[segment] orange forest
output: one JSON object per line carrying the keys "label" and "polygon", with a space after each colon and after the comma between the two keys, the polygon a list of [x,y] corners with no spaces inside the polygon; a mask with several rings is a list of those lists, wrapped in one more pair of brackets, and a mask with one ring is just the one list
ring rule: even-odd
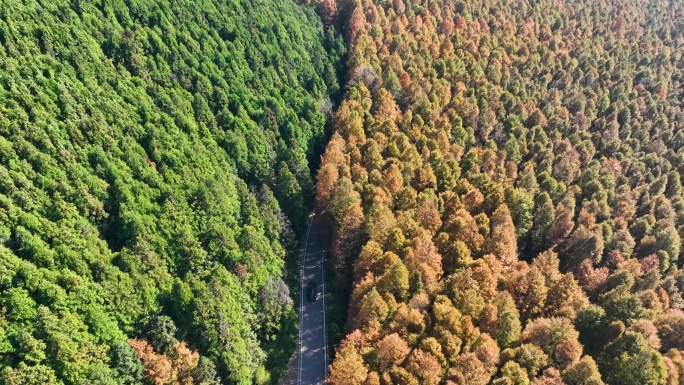
{"label": "orange forest", "polygon": [[684,234],[683,163],[684,4],[680,1],[542,0],[535,1],[459,0],[324,0],[317,5],[324,21],[341,29],[349,46],[345,95],[334,117],[334,131],[318,171],[316,205],[334,230],[330,255],[336,289],[347,294],[335,357],[328,370],[332,385],[376,384],[543,385],[684,385],[684,277],[681,238]]}

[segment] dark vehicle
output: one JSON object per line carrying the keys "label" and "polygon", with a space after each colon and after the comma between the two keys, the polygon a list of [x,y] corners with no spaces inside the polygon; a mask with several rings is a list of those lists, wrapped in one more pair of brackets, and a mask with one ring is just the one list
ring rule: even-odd
{"label": "dark vehicle", "polygon": [[309,282],[307,285],[307,292],[308,300],[311,301],[315,301],[317,296],[317,286],[315,282]]}

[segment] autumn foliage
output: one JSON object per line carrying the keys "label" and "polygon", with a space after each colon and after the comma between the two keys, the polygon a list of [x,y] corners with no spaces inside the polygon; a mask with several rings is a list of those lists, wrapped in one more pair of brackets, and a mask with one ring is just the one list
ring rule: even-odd
{"label": "autumn foliage", "polygon": [[147,341],[135,339],[130,339],[129,344],[138,354],[143,364],[144,368],[143,375],[147,381],[156,385],[189,385],[200,384],[202,379],[195,372],[200,358],[199,353],[188,348],[186,342],[178,342],[173,345],[173,350],[171,356],[156,353],[153,348]]}
{"label": "autumn foliage", "polygon": [[680,174],[684,169],[684,113],[682,99],[684,25],[675,15],[684,11],[682,2],[550,1],[521,2],[417,0],[338,0],[339,17],[349,45],[347,90],[335,116],[333,137],[323,157],[319,174],[317,203],[334,221],[333,263],[339,288],[351,284],[346,334],[329,369],[331,384],[506,384],[565,385],[679,384],[684,375],[684,277],[681,238],[684,233],[684,201]]}

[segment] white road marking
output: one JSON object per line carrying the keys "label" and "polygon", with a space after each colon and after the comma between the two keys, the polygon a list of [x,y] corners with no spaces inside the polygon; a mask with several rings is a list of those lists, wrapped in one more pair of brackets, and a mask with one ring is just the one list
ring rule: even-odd
{"label": "white road marking", "polygon": [[[302,377],[302,337],[303,319],[304,297],[304,288],[303,284],[304,276],[304,272],[306,260],[306,252],[309,241],[309,237],[314,214],[312,213],[310,216],[310,221],[305,242],[304,251],[302,255],[301,261],[300,284],[300,304],[299,337],[299,360],[298,383],[301,385]],[[327,363],[326,365],[326,377],[327,375]]]}

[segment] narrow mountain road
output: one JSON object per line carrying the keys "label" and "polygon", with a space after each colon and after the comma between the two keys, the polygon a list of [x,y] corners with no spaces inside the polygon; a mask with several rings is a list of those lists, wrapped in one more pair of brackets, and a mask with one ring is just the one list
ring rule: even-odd
{"label": "narrow mountain road", "polygon": [[[307,237],[302,257],[300,312],[299,343],[298,385],[324,384],[327,374],[327,364],[325,312],[324,259],[325,250],[324,245],[323,226],[318,225],[316,216],[312,215],[307,233]],[[309,282],[315,282],[317,286],[317,297],[315,301],[309,301],[306,288]]]}

